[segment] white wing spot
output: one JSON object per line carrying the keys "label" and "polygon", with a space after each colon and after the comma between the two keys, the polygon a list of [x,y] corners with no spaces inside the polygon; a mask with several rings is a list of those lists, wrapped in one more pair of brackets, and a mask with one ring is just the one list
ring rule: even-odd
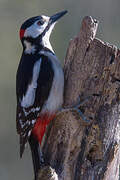
{"label": "white wing spot", "polygon": [[28,124],[29,125],[32,123],[29,121]]}
{"label": "white wing spot", "polygon": [[28,138],[31,134],[31,129],[28,133]]}
{"label": "white wing spot", "polygon": [[21,113],[18,114],[18,115],[20,119]]}
{"label": "white wing spot", "polygon": [[21,128],[24,128],[25,124],[26,123],[22,123],[24,122],[20,119],[19,121]]}
{"label": "white wing spot", "polygon": [[37,120],[32,120],[32,124],[34,124],[36,121]]}
{"label": "white wing spot", "polygon": [[36,107],[36,111],[39,111],[40,109],[40,107]]}

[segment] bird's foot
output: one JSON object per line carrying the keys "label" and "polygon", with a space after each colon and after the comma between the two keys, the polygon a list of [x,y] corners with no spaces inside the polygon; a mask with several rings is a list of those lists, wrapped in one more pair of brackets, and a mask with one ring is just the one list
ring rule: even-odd
{"label": "bird's foot", "polygon": [[91,99],[93,97],[97,95],[94,94],[92,95],[91,95],[87,97],[82,101],[80,101],[80,97],[78,100],[76,104],[77,105],[75,105],[71,107],[66,107],[62,108],[58,111],[57,116],[58,116],[63,113],[66,112],[70,111],[74,114],[77,113],[79,117],[81,117],[82,120],[86,123],[90,123],[91,121],[87,118],[86,117],[80,109],[80,105],[81,106]]}

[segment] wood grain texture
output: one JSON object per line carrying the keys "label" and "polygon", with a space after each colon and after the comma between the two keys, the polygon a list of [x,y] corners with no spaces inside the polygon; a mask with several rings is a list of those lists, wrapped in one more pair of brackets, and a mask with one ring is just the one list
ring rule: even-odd
{"label": "wood grain texture", "polygon": [[[56,117],[56,118],[52,123],[47,133],[45,142],[42,148],[44,155],[46,166],[49,166],[56,171],[58,180],[119,180],[120,148],[120,133],[119,135],[120,127],[120,56],[119,58],[120,51],[114,46],[95,38],[98,25],[98,21],[88,16],[83,19],[79,34],[74,39],[70,41],[66,56],[64,65],[65,79],[64,106],[69,107],[76,104],[79,97],[82,102],[86,97],[90,97],[87,101],[79,107],[84,114],[90,120],[89,124],[83,121],[77,112],[71,111],[65,112]],[[47,176],[47,172],[45,170],[46,178],[45,180],[52,180]]]}

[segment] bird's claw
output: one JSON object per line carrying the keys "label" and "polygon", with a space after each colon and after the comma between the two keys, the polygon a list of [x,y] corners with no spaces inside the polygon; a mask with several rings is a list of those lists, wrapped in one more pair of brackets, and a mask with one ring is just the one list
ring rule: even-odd
{"label": "bird's claw", "polygon": [[80,105],[81,106],[89,100],[90,100],[91,97],[96,96],[94,95],[94,94],[87,97],[82,101],[81,102],[79,97],[76,104],[77,105],[75,105],[71,107],[68,107],[64,108],[66,107],[59,109],[59,110],[57,114],[57,115],[61,115],[59,114],[70,111],[74,113],[75,112],[77,112],[79,116],[79,118],[80,116],[82,120],[86,123],[90,123],[90,120],[86,118],[86,117],[80,109]]}

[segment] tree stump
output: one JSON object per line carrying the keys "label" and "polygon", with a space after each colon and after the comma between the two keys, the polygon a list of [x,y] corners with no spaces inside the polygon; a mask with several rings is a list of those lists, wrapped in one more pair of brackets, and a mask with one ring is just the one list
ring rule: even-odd
{"label": "tree stump", "polygon": [[45,141],[42,148],[44,155],[46,166],[40,169],[38,180],[111,180],[119,180],[120,148],[120,136],[119,132],[120,128],[120,56],[119,58],[120,51],[114,46],[95,38],[98,25],[98,21],[88,16],[83,19],[81,28],[79,34],[74,39],[70,41],[64,65],[65,81],[64,103],[64,107],[70,107],[76,104],[79,97],[81,102],[89,96],[88,100],[81,104],[80,109],[89,121],[88,123],[81,118],[77,112],[68,111],[55,118],[48,130]]}

